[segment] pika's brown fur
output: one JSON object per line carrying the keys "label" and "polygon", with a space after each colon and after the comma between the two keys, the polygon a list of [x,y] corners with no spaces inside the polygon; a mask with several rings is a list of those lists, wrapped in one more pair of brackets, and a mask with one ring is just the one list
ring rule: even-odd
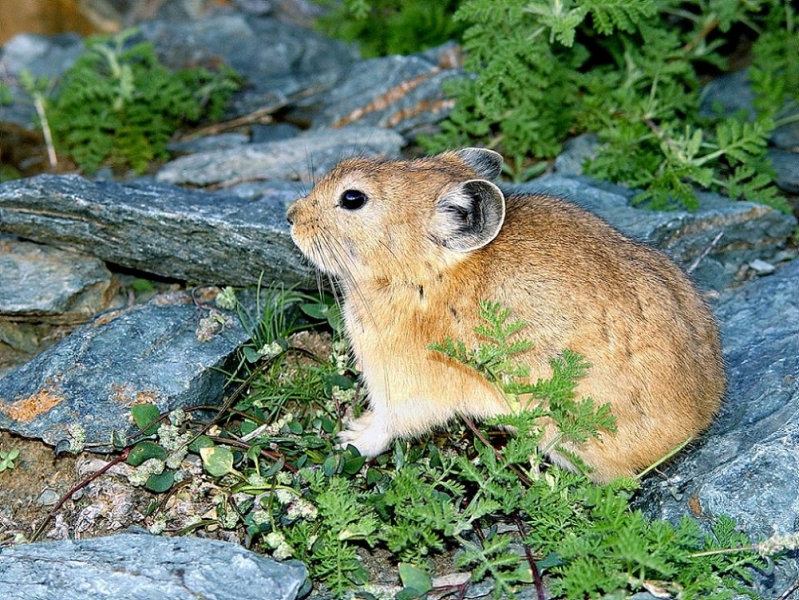
{"label": "pika's brown fur", "polygon": [[[431,343],[453,337],[473,347],[482,342],[475,330],[479,300],[497,301],[528,325],[521,334],[536,344],[522,359],[531,367],[531,381],[552,376],[550,360],[566,348],[583,355],[592,366],[576,388],[579,396],[610,403],[618,429],[572,449],[593,469],[591,475],[597,482],[636,473],[707,427],[719,408],[725,385],[717,328],[706,305],[679,268],[658,251],[630,240],[593,214],[564,201],[544,195],[512,195],[506,198],[490,180],[498,176],[503,159],[494,151],[470,148],[423,159],[391,161],[357,158],[342,162],[289,210],[293,239],[303,253],[323,271],[336,277],[341,284],[346,328],[368,392],[371,411],[353,421],[340,438],[370,457],[384,451],[393,438],[419,436],[461,414],[481,418],[508,412],[507,404],[490,384],[474,371],[428,348]],[[553,459],[570,467],[565,459],[554,454]],[[547,441],[557,434],[549,426]]]}

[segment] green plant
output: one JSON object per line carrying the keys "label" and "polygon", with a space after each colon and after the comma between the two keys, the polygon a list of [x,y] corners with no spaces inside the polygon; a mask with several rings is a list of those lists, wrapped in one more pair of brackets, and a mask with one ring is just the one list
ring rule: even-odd
{"label": "green plant", "polygon": [[[766,156],[766,143],[773,127],[772,119],[782,108],[786,97],[795,94],[796,42],[793,28],[794,10],[789,3],[778,0],[690,0],[585,0],[462,0],[454,18],[466,26],[462,42],[467,53],[465,68],[474,75],[455,81],[448,90],[457,102],[440,133],[420,140],[429,151],[478,143],[501,148],[507,156],[545,159],[557,155],[565,138],[583,132],[596,132],[600,142],[596,158],[586,166],[589,174],[647,190],[635,200],[654,208],[695,207],[694,186],[766,203],[786,212],[789,205],[777,195]],[[742,123],[738,116],[707,121],[699,117],[699,75],[724,69],[721,53],[743,28],[755,31],[765,30],[754,48],[755,66],[752,71],[760,117],[753,123]]]}
{"label": "green plant", "polygon": [[92,172],[102,165],[130,166],[138,172],[144,172],[153,161],[168,158],[167,143],[175,131],[181,126],[220,116],[225,103],[238,86],[237,79],[232,70],[224,69],[215,74],[199,67],[174,73],[159,63],[152,44],[148,42],[133,42],[136,30],[128,30],[112,38],[94,38],[87,41],[87,50],[64,75],[46,109],[57,149],[71,155],[82,169]]}
{"label": "green plant", "polygon": [[458,36],[463,28],[451,18],[458,0],[439,0],[435,2],[420,2],[416,0],[346,0],[342,3],[329,0],[315,0],[319,4],[325,6],[329,12],[317,21],[317,25],[323,32],[349,42],[357,42],[362,54],[368,57],[396,54],[410,54],[441,44]]}
{"label": "green plant", "polygon": [[14,469],[15,467],[14,461],[19,457],[20,453],[19,449],[15,448],[7,451],[0,451],[0,473],[8,469]]}
{"label": "green plant", "polygon": [[14,100],[10,88],[6,84],[0,83],[0,107],[4,106],[8,106],[12,105]]}
{"label": "green plant", "polygon": [[[182,532],[204,527],[243,531],[249,543],[278,559],[297,558],[308,564],[313,580],[322,583],[337,597],[346,597],[354,588],[368,590],[370,573],[363,552],[378,547],[398,564],[403,589],[397,597],[406,600],[434,592],[430,569],[434,558],[449,554],[456,567],[471,572],[473,581],[492,578],[496,597],[515,597],[520,585],[533,585],[543,594],[543,573],[555,598],[626,597],[638,591],[664,589],[683,598],[731,598],[735,592],[745,594],[751,566],[761,565],[759,554],[772,554],[799,544],[795,536],[752,546],[726,517],[719,517],[706,534],[694,520],[685,519],[678,525],[648,520],[629,504],[639,482],[627,478],[605,486],[593,485],[584,473],[563,470],[545,461],[544,449],[569,454],[563,446],[610,433],[615,425],[608,408],[575,396],[576,383],[590,368],[580,356],[566,351],[552,360],[552,378],[531,382],[516,357],[531,346],[522,336],[525,327],[498,304],[486,302],[479,307],[483,323],[477,330],[485,342],[472,349],[457,340],[443,340],[432,347],[478,371],[504,393],[512,412],[483,424],[419,442],[395,442],[392,450],[369,462],[353,448],[335,448],[335,438],[345,414],[361,401],[345,351],[332,342],[327,360],[297,346],[297,333],[306,328],[309,314],[328,336],[339,322],[333,301],[275,287],[260,293],[260,322],[251,329],[260,336],[242,356],[243,381],[210,422],[199,421],[180,411],[161,416],[151,404],[134,407],[134,419],[141,430],[128,457],[136,481],[154,491],[172,494],[182,485],[216,489],[215,509],[199,517],[176,525]],[[187,452],[200,456],[204,467],[203,484],[188,483],[182,464]],[[542,450],[543,418],[557,423],[562,434]],[[150,517],[153,531],[162,531],[170,517],[155,510]],[[278,343],[268,352],[255,351]]]}

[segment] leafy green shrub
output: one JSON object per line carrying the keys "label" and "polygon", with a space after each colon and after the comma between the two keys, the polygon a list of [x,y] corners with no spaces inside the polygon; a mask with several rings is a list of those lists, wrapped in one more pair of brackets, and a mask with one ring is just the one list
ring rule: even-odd
{"label": "leafy green shrub", "polygon": [[314,0],[319,4],[329,8],[329,13],[318,20],[317,25],[323,32],[349,42],[357,42],[362,54],[368,57],[381,56],[391,54],[409,54],[439,45],[460,35],[463,27],[452,19],[458,0],[437,0],[433,2],[414,0],[346,0],[342,3],[334,0]]}
{"label": "leafy green shrub", "polygon": [[[738,2],[723,0],[582,0],[462,0],[454,17],[467,27],[462,41],[467,54],[465,68],[474,75],[455,82],[449,90],[457,103],[440,134],[421,140],[428,150],[478,143],[500,148],[519,165],[524,157],[549,158],[556,155],[567,137],[584,132],[596,132],[601,143],[595,159],[586,166],[589,174],[647,190],[635,200],[657,208],[697,206],[692,185],[724,193],[732,197],[760,201],[788,212],[788,205],[776,193],[766,155],[766,143],[787,95],[796,98],[797,40],[793,26],[796,15],[791,3],[775,0]],[[739,117],[705,120],[698,117],[700,75],[724,71],[723,50],[744,31],[764,31],[753,49],[756,63],[751,75],[758,95],[758,118],[752,123],[742,123]]]}
{"label": "leafy green shrub", "polygon": [[173,73],[159,63],[152,44],[148,42],[129,43],[136,31],[128,30],[113,38],[95,38],[87,41],[87,50],[65,74],[48,106],[48,115],[56,146],[63,152],[70,154],[82,169],[92,172],[104,164],[115,166],[129,166],[138,172],[144,172],[152,161],[168,158],[167,142],[180,126],[197,122],[204,118],[216,118],[220,116],[225,103],[238,86],[233,71],[224,70],[217,74],[198,68]]}

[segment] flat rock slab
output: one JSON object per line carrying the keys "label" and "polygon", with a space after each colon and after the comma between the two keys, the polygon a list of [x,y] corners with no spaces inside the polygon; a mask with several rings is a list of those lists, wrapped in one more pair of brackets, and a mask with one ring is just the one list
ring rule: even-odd
{"label": "flat rock slab", "polygon": [[13,239],[0,240],[0,320],[29,321],[68,324],[80,324],[108,307],[118,287],[115,279],[102,261],[92,256]]}
{"label": "flat rock slab", "polygon": [[188,406],[215,403],[221,398],[226,381],[222,370],[230,367],[237,347],[249,337],[235,314],[226,313],[230,323],[210,336],[203,336],[201,319],[209,316],[214,294],[196,291],[193,298],[188,293],[174,292],[158,296],[146,304],[104,314],[10,373],[0,380],[0,428],[28,437],[36,437],[51,445],[57,445],[76,436],[75,425],[82,429],[87,443],[109,446],[113,430],[131,434],[134,428],[130,419],[130,406],[141,403],[155,403],[162,412]]}
{"label": "flat rock slab", "polygon": [[315,127],[340,127],[353,123],[391,128],[405,135],[413,135],[414,131],[436,123],[448,115],[454,103],[445,93],[442,86],[446,81],[464,74],[458,69],[442,68],[422,55],[408,56],[391,56],[367,60],[356,63],[346,76],[339,81],[336,86],[315,98],[314,110],[310,115]]}
{"label": "flat rock slab", "polygon": [[199,598],[218,600],[294,600],[306,581],[306,570],[303,564],[296,561],[278,562],[258,555],[232,543],[186,536],[174,538],[131,534],[121,534],[88,540],[48,542],[14,546],[0,549],[0,596],[9,600],[102,600],[110,598],[122,600],[195,600]]}
{"label": "flat rock slab", "polygon": [[288,283],[309,280],[313,273],[291,241],[285,217],[286,209],[299,195],[288,191],[274,191],[253,201],[234,195],[215,194],[152,183],[122,184],[110,182],[92,182],[78,176],[41,175],[37,177],[0,184],[0,230],[42,243],[67,249],[77,249],[108,262],[170,278],[222,285],[247,285],[278,280]]}
{"label": "flat rock slab", "polygon": [[290,139],[246,145],[231,149],[200,152],[178,158],[166,164],[156,175],[158,181],[175,184],[186,184],[200,186],[215,184],[229,185],[252,180],[277,179],[313,182],[343,159],[354,156],[396,156],[405,143],[404,137],[390,130],[374,127],[352,126],[339,129],[323,129],[306,132]]}
{"label": "flat rock slab", "polygon": [[[707,434],[690,451],[685,453],[666,469],[667,479],[651,478],[645,485],[646,493],[642,503],[654,517],[677,521],[681,516],[708,517],[723,514],[733,517],[740,527],[756,539],[764,539],[775,534],[795,533],[799,522],[799,497],[796,490],[799,477],[799,332],[799,260],[794,260],[771,275],[748,283],[723,295],[714,310],[720,322],[728,377],[728,391],[720,416]],[[767,597],[774,597],[774,591],[781,592],[799,577],[799,563],[794,559],[780,562],[774,580],[764,583]]]}
{"label": "flat rock slab", "polygon": [[268,18],[231,12],[227,14],[218,11],[205,18],[180,22],[163,20],[146,22],[139,25],[143,36],[153,42],[161,59],[172,69],[183,69],[199,65],[223,62],[238,72],[245,79],[245,85],[233,98],[228,108],[229,116],[242,116],[269,106],[281,105],[293,96],[308,89],[320,91],[332,88],[357,57],[357,51],[352,47],[311,30]]}
{"label": "flat rock slab", "polygon": [[629,198],[636,192],[611,184],[599,184],[587,177],[575,176],[549,175],[522,185],[502,185],[506,191],[530,193],[550,193],[567,199],[597,214],[627,235],[661,249],[686,269],[707,251],[707,258],[702,260],[693,275],[700,285],[707,289],[720,289],[731,283],[737,268],[757,258],[769,259],[785,246],[796,227],[797,219],[766,206],[747,202],[733,202],[719,194],[699,193],[699,209],[695,211],[652,211],[630,207]]}

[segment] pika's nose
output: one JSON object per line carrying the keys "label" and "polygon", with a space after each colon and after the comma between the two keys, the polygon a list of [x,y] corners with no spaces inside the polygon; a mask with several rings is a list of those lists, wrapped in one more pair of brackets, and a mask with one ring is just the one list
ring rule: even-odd
{"label": "pika's nose", "polygon": [[294,221],[294,217],[295,209],[296,204],[292,204],[288,209],[286,214],[286,218],[289,225],[293,225]]}

